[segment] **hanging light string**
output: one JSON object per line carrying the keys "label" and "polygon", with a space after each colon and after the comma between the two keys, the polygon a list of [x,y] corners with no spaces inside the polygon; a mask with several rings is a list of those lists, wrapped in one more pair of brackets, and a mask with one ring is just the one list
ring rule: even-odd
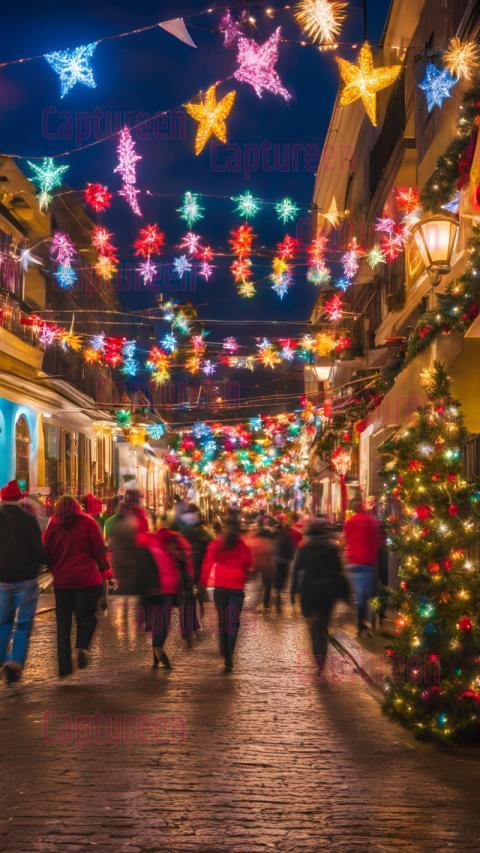
{"label": "hanging light string", "polygon": [[[124,31],[100,37],[89,41],[89,43],[97,45],[138,35],[161,28],[162,24],[168,23],[173,19],[165,19]],[[303,47],[313,47],[321,52],[329,52],[340,47],[358,48],[360,44],[358,40],[350,41],[335,40],[334,44],[326,43],[315,44],[307,39],[290,39],[282,37],[280,41],[285,44]],[[233,3],[227,3],[206,7],[199,11],[186,14],[177,14],[175,18],[181,18],[185,21],[193,22],[197,19],[204,16],[227,11]],[[283,4],[279,7],[263,9],[263,3],[246,0],[242,4],[242,9],[261,9],[270,20],[277,14],[291,9],[291,4]],[[27,63],[44,59],[47,54],[43,53],[30,56],[21,57],[0,62],[0,68]],[[396,50],[420,50],[425,52],[425,45],[419,46],[412,45],[404,46],[384,43],[380,41],[371,43],[376,46]],[[214,34],[219,32],[219,26],[212,27],[202,26],[201,24],[191,23],[191,27],[201,31]],[[257,20],[249,15],[242,23],[247,30],[249,26],[256,28]]]}

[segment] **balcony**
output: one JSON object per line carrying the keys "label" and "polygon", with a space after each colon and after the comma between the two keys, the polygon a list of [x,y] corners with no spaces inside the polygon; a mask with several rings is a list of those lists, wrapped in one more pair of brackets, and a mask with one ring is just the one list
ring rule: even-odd
{"label": "balcony", "polygon": [[404,134],[406,126],[405,93],[405,74],[402,73],[396,84],[389,104],[381,133],[370,155],[369,181],[370,199],[375,194],[394,151],[399,141],[404,139]]}

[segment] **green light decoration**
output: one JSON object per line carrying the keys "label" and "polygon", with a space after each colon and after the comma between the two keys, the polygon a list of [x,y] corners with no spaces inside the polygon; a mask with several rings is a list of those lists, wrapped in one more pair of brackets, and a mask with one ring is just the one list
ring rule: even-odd
{"label": "green light decoration", "polygon": [[198,194],[186,191],[183,197],[181,207],[176,211],[180,213],[180,216],[187,224],[189,228],[192,228],[195,223],[204,217],[204,209],[200,204]]}
{"label": "green light decoration", "polygon": [[52,197],[51,193],[55,189],[61,186],[64,173],[70,169],[68,165],[61,166],[56,164],[53,158],[49,157],[45,157],[40,164],[27,161],[32,171],[31,179],[37,186],[39,190],[38,198],[40,209],[45,210],[47,209]]}
{"label": "green light decoration", "polygon": [[248,191],[231,199],[237,203],[235,210],[239,215],[247,220],[251,219],[258,213],[261,208],[261,204],[258,199],[254,198],[252,194]]}
{"label": "green light decoration", "polygon": [[375,269],[379,264],[386,264],[386,258],[385,254],[377,244],[373,248],[368,251],[367,256],[367,261],[371,269]]}
{"label": "green light decoration", "polygon": [[125,427],[130,425],[132,416],[130,411],[123,409],[121,409],[116,411],[115,415],[116,421],[119,426]]}
{"label": "green light decoration", "polygon": [[279,219],[285,224],[290,221],[294,221],[297,218],[300,211],[294,201],[287,197],[275,205],[275,209]]}

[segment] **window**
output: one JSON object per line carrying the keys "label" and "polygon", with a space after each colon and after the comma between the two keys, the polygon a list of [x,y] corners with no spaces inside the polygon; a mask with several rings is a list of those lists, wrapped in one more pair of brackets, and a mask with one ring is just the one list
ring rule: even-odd
{"label": "window", "polygon": [[16,475],[20,488],[24,491],[28,491],[29,487],[29,471],[30,449],[30,432],[27,420],[22,414],[16,423],[15,432]]}

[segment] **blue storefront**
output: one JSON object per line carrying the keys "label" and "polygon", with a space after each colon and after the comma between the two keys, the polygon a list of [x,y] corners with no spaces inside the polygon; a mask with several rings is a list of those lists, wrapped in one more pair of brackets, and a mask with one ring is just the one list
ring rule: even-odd
{"label": "blue storefront", "polygon": [[14,478],[18,479],[21,488],[27,490],[37,483],[37,461],[39,441],[39,417],[38,412],[23,404],[16,403],[0,397],[0,487]]}

